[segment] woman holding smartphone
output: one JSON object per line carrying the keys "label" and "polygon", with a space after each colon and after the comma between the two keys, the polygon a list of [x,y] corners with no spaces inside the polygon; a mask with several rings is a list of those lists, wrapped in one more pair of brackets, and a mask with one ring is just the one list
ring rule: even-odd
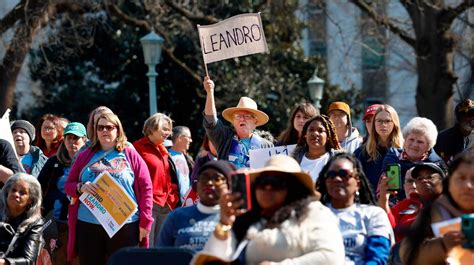
{"label": "woman holding smartphone", "polygon": [[238,258],[241,264],[270,264],[270,262],[284,262],[298,264],[344,264],[343,242],[334,215],[318,201],[319,195],[314,189],[313,181],[307,173],[303,172],[297,162],[289,156],[278,155],[271,158],[262,169],[250,171],[252,209],[245,212],[241,209],[243,202],[241,194],[229,192],[224,185],[220,186],[220,220],[205,247],[203,252],[198,254],[193,260],[194,264],[204,264],[210,260],[228,262],[234,257]]}
{"label": "woman holding smartphone", "polygon": [[[402,242],[400,254],[403,264],[413,265],[422,264],[445,264],[448,258],[448,254],[456,254],[452,249],[457,248],[457,253],[463,252],[472,257],[474,253],[473,249],[464,249],[460,248],[464,241],[465,237],[461,231],[451,231],[439,236],[434,235],[431,224],[459,217],[464,214],[474,214],[474,150],[468,150],[458,155],[450,164],[447,178],[443,179],[443,191],[441,196],[432,204],[424,208],[417,218],[408,235]],[[471,263],[458,263],[461,264],[473,264]]]}
{"label": "woman holding smartphone", "polygon": [[380,175],[383,170],[382,166],[385,156],[390,148],[401,148],[403,145],[403,138],[398,115],[395,109],[389,105],[379,105],[374,115],[373,121],[368,129],[369,131],[367,141],[353,152],[362,165],[364,172],[368,178],[372,189],[376,189],[379,181]]}

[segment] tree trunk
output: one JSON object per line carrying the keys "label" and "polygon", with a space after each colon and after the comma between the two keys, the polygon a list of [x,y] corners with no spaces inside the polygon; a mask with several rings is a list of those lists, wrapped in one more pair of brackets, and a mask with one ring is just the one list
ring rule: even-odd
{"label": "tree trunk", "polygon": [[432,120],[437,126],[438,130],[444,129],[453,125],[453,89],[456,82],[457,78],[453,70],[453,60],[456,41],[450,32],[450,25],[443,24],[440,11],[444,8],[438,5],[435,10],[434,5],[419,4],[423,7],[415,5],[409,11],[412,19],[416,37],[416,44],[415,49],[417,56],[417,65],[418,81],[416,97],[416,104],[419,116],[426,117]]}
{"label": "tree trunk", "polygon": [[5,55],[0,66],[0,113],[3,114],[6,109],[12,107],[14,103],[14,94],[16,86],[16,82],[23,63],[31,47],[34,38],[37,32],[48,18],[49,1],[31,1],[29,5],[25,6],[25,10],[15,31],[14,35],[9,44],[5,53]]}

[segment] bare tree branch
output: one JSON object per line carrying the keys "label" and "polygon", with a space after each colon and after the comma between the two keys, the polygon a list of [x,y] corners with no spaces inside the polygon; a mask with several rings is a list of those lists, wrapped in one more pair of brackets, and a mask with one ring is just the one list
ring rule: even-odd
{"label": "bare tree branch", "polygon": [[[139,27],[149,31],[151,31],[152,27],[148,21],[132,17],[124,13],[116,4],[111,4],[107,6],[112,13],[112,14],[123,20],[127,24]],[[182,61],[173,54],[173,49],[165,45],[162,49],[169,58],[186,72],[200,85],[202,81],[200,77],[197,73],[187,66],[185,62]],[[165,32],[156,27],[155,28],[158,33],[163,36],[168,44],[173,42],[171,40]]]}
{"label": "bare tree branch", "polygon": [[172,8],[194,23],[199,24],[211,24],[219,22],[220,20],[212,16],[204,15],[198,15],[194,14],[188,10],[177,4],[172,0],[165,0],[165,3]]}
{"label": "bare tree branch", "polygon": [[395,25],[390,21],[388,17],[378,15],[374,9],[368,4],[363,0],[350,0],[350,2],[357,6],[370,17],[378,24],[383,26],[387,28],[392,32],[401,38],[401,39],[414,48],[415,48],[415,39],[412,37],[405,31]]}
{"label": "bare tree branch", "polygon": [[457,6],[455,7],[449,7],[444,10],[443,15],[442,15],[444,19],[442,20],[444,21],[449,25],[460,15],[467,10],[474,7],[474,0],[465,0]]}
{"label": "bare tree branch", "polygon": [[128,24],[131,25],[135,26],[151,31],[152,29],[151,25],[146,20],[138,19],[129,15],[124,13],[117,5],[113,4],[108,4],[110,5],[107,5],[108,10],[112,12],[112,14],[124,21]]}
{"label": "bare tree branch", "polygon": [[17,21],[23,18],[22,14],[25,12],[24,9],[26,0],[23,0],[20,2],[9,12],[0,20],[0,34],[2,34],[8,29],[13,27]]}

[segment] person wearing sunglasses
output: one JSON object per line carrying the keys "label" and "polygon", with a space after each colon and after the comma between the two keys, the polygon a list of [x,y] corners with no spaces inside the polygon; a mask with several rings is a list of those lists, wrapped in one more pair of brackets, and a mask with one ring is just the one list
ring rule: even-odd
{"label": "person wearing sunglasses", "polygon": [[374,196],[371,190],[369,182],[363,171],[360,163],[353,155],[345,153],[339,153],[332,157],[324,167],[321,172],[315,188],[322,194],[322,202],[332,210],[339,220],[339,227],[343,237],[345,250],[346,264],[386,264],[388,259],[391,246],[394,238],[392,228],[386,213],[380,207],[376,206]]}
{"label": "person wearing sunglasses", "polygon": [[331,156],[333,156],[337,151],[342,149],[338,140],[335,128],[329,117],[322,115],[317,115],[307,121],[303,127],[301,136],[299,139],[292,156],[299,162],[302,169],[310,174],[310,175],[315,183],[319,176],[320,171],[327,162]]}
{"label": "person wearing sunglasses", "polygon": [[214,161],[210,161],[203,165],[199,170],[196,187],[199,198],[199,202],[195,205],[179,208],[170,213],[166,219],[159,234],[158,247],[178,247],[198,251],[202,250],[204,246],[219,220],[219,214],[220,210],[218,189],[222,185],[229,187],[231,172],[235,170],[235,166],[227,161],[219,160]]}
{"label": "person wearing sunglasses", "polygon": [[[129,145],[121,123],[118,117],[112,113],[104,113],[98,117],[92,139],[92,145],[78,155],[72,166],[64,188],[67,195],[71,197],[68,213],[68,223],[69,233],[67,254],[70,262],[76,255],[75,250],[78,250],[79,262],[82,265],[106,264],[109,256],[120,248],[131,246],[148,246],[148,237],[153,222],[152,213],[153,200],[151,179],[149,171],[144,161],[134,148]],[[104,171],[109,173],[112,178],[121,186],[138,206],[138,211],[126,220],[125,224],[110,238],[98,220],[78,198],[84,193],[95,195],[98,186],[92,182]]]}
{"label": "person wearing sunglasses", "polygon": [[243,202],[241,194],[230,192],[225,185],[220,186],[220,220],[205,246],[204,250],[194,257],[192,264],[205,264],[210,261],[229,262],[234,259],[242,264],[272,264],[276,263],[289,264],[344,264],[344,253],[342,237],[337,225],[337,220],[330,210],[319,202],[319,193],[315,191],[312,179],[306,172],[302,171],[298,163],[291,156],[277,155],[270,158],[263,168],[249,171],[252,205],[251,210],[245,211],[241,209]]}
{"label": "person wearing sunglasses", "polygon": [[[401,242],[400,253],[401,261],[405,264],[414,265],[423,264],[447,264],[450,259],[449,264],[473,264],[474,250],[471,248],[465,248],[461,245],[466,242],[468,238],[468,234],[464,235],[460,227],[443,231],[438,230],[437,234],[432,224],[454,219],[460,217],[465,214],[474,214],[474,150],[466,150],[455,157],[449,165],[447,177],[442,180],[443,188],[442,194],[432,203],[425,206],[413,223],[407,236]],[[418,179],[434,181],[438,176],[434,173],[423,170]]]}

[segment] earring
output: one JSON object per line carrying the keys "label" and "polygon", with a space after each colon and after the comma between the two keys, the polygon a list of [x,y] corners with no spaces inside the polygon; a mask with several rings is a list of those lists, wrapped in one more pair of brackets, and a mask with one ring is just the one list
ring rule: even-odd
{"label": "earring", "polygon": [[360,203],[360,195],[359,191],[356,191],[355,196],[355,200],[354,198],[355,203]]}

